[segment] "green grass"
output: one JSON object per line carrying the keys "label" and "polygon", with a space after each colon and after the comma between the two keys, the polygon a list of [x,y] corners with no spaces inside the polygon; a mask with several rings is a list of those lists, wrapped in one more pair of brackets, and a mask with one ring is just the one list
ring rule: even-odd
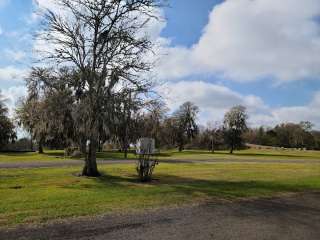
{"label": "green grass", "polygon": [[42,223],[50,220],[115,212],[122,212],[135,211],[147,208],[165,207],[192,203],[215,198],[230,199],[269,196],[280,193],[320,190],[320,164],[287,164],[283,163],[261,164],[225,163],[227,164],[160,164],[156,169],[154,182],[149,184],[142,184],[137,181],[134,165],[114,165],[104,166],[100,169],[104,175],[99,179],[78,177],[74,175],[81,169],[77,168],[12,170],[0,169],[0,227],[13,226],[18,224],[33,223]]}
{"label": "green grass", "polygon": [[42,161],[59,161],[67,159],[64,156],[64,151],[58,150],[49,150],[51,151],[46,151],[45,154],[39,154],[36,152],[18,153],[1,153],[0,151],[0,163],[3,162],[23,162]]}
{"label": "green grass", "polygon": [[[303,151],[281,150],[261,150],[249,149],[247,150],[235,151],[234,154],[231,154],[227,151],[216,151],[214,154],[208,151],[198,150],[186,150],[181,153],[175,150],[162,151],[159,155],[159,159],[192,160],[199,160],[222,159],[244,159],[248,160],[253,159],[260,159],[281,160],[292,159],[311,160],[316,159],[320,160],[320,151]],[[44,161],[58,161],[72,158],[65,158],[63,150],[57,150],[53,151],[46,150],[45,154],[31,153],[0,153],[0,162],[21,162]],[[99,160],[124,159],[124,154],[120,152],[114,151],[107,152],[97,153],[97,157]],[[130,159],[136,159],[135,155],[129,152],[128,157]]]}
{"label": "green grass", "polygon": [[310,151],[276,150],[266,150],[249,149],[243,150],[236,151],[232,154],[229,153],[229,151],[217,151],[213,153],[208,151],[200,150],[187,150],[180,152],[173,150],[169,151],[165,151],[159,155],[161,159],[167,159],[186,160],[190,159],[195,160],[199,160],[222,159],[268,159],[272,160],[301,159],[305,160],[320,159],[320,151]]}
{"label": "green grass", "polygon": [[[101,160],[124,159],[124,153],[117,151],[111,151],[107,152],[101,152],[97,153],[97,158]],[[136,159],[136,158],[135,154],[131,153],[128,153],[128,154],[127,158],[130,159]]]}
{"label": "green grass", "polygon": [[[65,157],[64,155],[64,151],[62,150],[45,150],[45,154],[40,154],[36,152],[10,153],[0,152],[0,163],[21,162],[48,162],[53,161],[74,160],[79,160],[79,158]],[[97,158],[101,160],[120,159],[124,159],[124,154],[120,152],[116,151],[108,151],[110,152],[105,152],[97,153]],[[135,155],[131,153],[128,154],[128,159],[136,159]]]}

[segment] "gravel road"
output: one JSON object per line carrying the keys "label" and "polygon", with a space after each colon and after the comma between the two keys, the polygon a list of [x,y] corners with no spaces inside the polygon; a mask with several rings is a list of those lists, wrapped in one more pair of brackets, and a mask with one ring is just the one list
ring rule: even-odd
{"label": "gravel road", "polygon": [[190,206],[171,209],[164,209],[151,211],[140,214],[120,215],[108,215],[91,219],[71,220],[64,223],[56,223],[38,228],[28,227],[22,227],[12,230],[0,230],[0,240],[6,240],[42,240],[47,239],[60,240],[103,240],[107,239],[120,240],[169,240],[173,239],[192,240],[206,240],[210,239],[219,240],[237,240],[241,239],[252,240],[275,240],[279,239],[284,240],[320,240],[320,193],[304,193],[296,195],[266,199],[246,200],[231,202],[216,201],[195,206]]}

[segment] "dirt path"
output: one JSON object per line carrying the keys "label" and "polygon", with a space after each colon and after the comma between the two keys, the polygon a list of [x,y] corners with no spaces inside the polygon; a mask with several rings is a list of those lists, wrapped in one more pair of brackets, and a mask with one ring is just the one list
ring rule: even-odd
{"label": "dirt path", "polygon": [[[315,160],[293,159],[285,160],[263,159],[223,159],[201,160],[188,160],[166,159],[164,160],[160,160],[160,162],[167,163],[226,163],[291,163],[300,164],[298,163],[305,164],[320,164],[320,160]],[[5,162],[0,162],[0,169],[16,169],[37,168],[60,167],[76,166],[80,166],[84,165],[83,160],[61,160],[59,161],[47,161],[49,162],[44,161],[22,162],[11,162],[13,163]],[[135,160],[98,160],[98,165],[111,164],[131,164],[135,163]]]}
{"label": "dirt path", "polygon": [[163,239],[167,240],[174,239],[192,240],[205,239],[223,240],[244,239],[249,240],[262,239],[267,240],[271,239],[292,240],[304,239],[309,240],[318,240],[320,237],[320,193],[305,193],[288,197],[283,197],[268,199],[252,200],[248,200],[233,202],[213,202],[197,206],[183,207],[175,209],[171,209],[152,211],[141,214],[126,215],[118,216],[112,215],[91,219],[90,221],[80,220],[73,220],[66,223],[62,223],[50,225],[39,228],[20,228],[9,231],[0,231],[0,239],[12,240],[26,239],[81,240],[97,240],[114,239],[133,240],[138,239],[159,240]]}

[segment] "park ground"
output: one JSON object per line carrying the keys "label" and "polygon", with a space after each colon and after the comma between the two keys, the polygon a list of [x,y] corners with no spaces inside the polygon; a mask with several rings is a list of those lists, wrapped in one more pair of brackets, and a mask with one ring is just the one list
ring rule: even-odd
{"label": "park ground", "polygon": [[[212,218],[212,224],[235,224],[234,235],[240,228],[235,221],[247,213],[251,213],[249,221],[260,223],[255,218],[261,217],[261,225],[264,217],[269,215],[275,225],[268,225],[263,231],[276,226],[277,221],[283,220],[282,224],[290,223],[297,230],[302,230],[294,236],[310,231],[310,240],[313,234],[320,234],[310,230],[306,226],[320,227],[313,225],[320,222],[316,217],[320,211],[320,151],[244,150],[231,155],[221,151],[213,154],[205,151],[187,151],[180,153],[173,151],[162,152],[158,157],[161,163],[156,167],[153,183],[140,183],[137,179],[134,163],[135,155],[129,155],[129,160],[124,160],[122,154],[115,152],[99,153],[99,168],[102,173],[102,178],[90,178],[78,177],[83,161],[76,159],[65,159],[62,151],[50,151],[43,155],[35,153],[4,153],[0,155],[0,239],[19,239],[18,233],[30,233],[31,239],[48,239],[37,237],[51,230],[62,231],[60,222],[75,223],[86,225],[87,220],[77,220],[91,218],[93,223],[102,216],[109,216],[99,226],[105,230],[114,227],[115,231],[104,232],[100,228],[102,238],[117,231],[124,236],[131,231],[138,231],[144,228],[137,219],[146,214],[156,222],[151,226],[165,227],[171,220],[165,221],[164,213],[185,216],[185,224],[190,224],[193,215],[200,225],[202,219]],[[130,231],[121,232],[120,226],[129,226]],[[37,167],[45,162],[61,164]],[[298,223],[295,213],[304,217]],[[171,228],[183,226],[183,221],[178,223]],[[206,239],[207,230],[201,237],[195,239]],[[74,235],[69,237],[64,239],[81,239]],[[75,161],[76,165],[63,164]],[[9,168],[9,164],[16,164],[14,168]],[[217,216],[224,218],[222,222]],[[122,222],[118,227],[117,221]],[[199,212],[199,216],[192,212]],[[234,209],[229,212],[225,209]],[[112,224],[110,218],[115,220]],[[258,231],[259,226],[255,225]]]}

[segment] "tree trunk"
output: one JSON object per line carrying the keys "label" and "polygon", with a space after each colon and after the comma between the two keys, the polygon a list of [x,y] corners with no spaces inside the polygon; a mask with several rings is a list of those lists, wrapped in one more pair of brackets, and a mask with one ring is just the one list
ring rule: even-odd
{"label": "tree trunk", "polygon": [[234,137],[232,136],[231,146],[230,153],[231,154],[233,154],[234,148]]}
{"label": "tree trunk", "polygon": [[181,143],[179,146],[179,152],[182,152],[183,150],[183,145]]}
{"label": "tree trunk", "polygon": [[100,139],[98,142],[98,152],[102,152],[102,145]]}
{"label": "tree trunk", "polygon": [[123,143],[124,141],[123,146],[124,158],[127,159],[128,155],[128,150],[129,146],[128,141],[126,136],[124,140]]}
{"label": "tree trunk", "polygon": [[128,151],[127,147],[125,147],[124,152],[124,157],[126,160],[128,155]]}
{"label": "tree trunk", "polygon": [[86,157],[87,155],[86,144],[86,140],[84,139],[82,140],[81,140],[79,148],[80,148],[80,151],[82,155]]}
{"label": "tree trunk", "polygon": [[233,130],[232,134],[231,145],[230,154],[234,154],[233,153],[235,146],[235,133]]}
{"label": "tree trunk", "polygon": [[211,152],[214,153],[215,152],[214,147],[214,140],[212,140],[211,143]]}
{"label": "tree trunk", "polygon": [[89,146],[89,150],[88,154],[86,154],[85,166],[84,167],[82,173],[83,176],[94,177],[99,177],[100,175],[100,174],[97,167],[96,156],[97,145],[97,141],[93,139],[91,139]]}
{"label": "tree trunk", "polygon": [[30,146],[32,152],[34,148],[33,147],[33,138],[31,133],[30,140]]}
{"label": "tree trunk", "polygon": [[123,142],[123,148],[124,158],[127,159],[128,153],[128,148],[127,139],[125,138]]}
{"label": "tree trunk", "polygon": [[44,153],[43,148],[43,142],[41,138],[38,144],[38,152],[39,154],[43,154]]}

